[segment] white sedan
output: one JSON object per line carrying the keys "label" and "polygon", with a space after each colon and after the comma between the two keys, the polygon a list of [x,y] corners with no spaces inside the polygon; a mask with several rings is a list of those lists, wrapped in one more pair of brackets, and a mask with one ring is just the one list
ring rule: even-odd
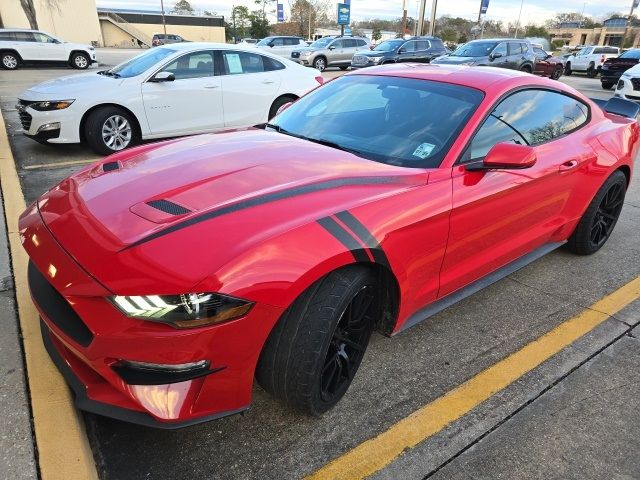
{"label": "white sedan", "polygon": [[629,100],[636,101],[640,101],[640,63],[627,70],[622,74],[617,84],[614,96]]}
{"label": "white sedan", "polygon": [[185,43],[168,45],[151,49],[111,69],[88,74],[68,76],[42,83],[23,92],[19,97],[17,107],[25,135],[42,143],[72,143],[85,142],[97,153],[108,154],[136,144],[143,140],[195,134],[251,125],[267,121],[285,104],[296,99],[324,82],[318,73],[267,52],[256,52],[255,47],[205,43]]}

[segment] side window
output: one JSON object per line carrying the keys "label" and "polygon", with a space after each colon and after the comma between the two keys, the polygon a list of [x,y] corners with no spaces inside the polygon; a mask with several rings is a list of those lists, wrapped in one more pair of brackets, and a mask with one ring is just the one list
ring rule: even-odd
{"label": "side window", "polygon": [[38,32],[34,32],[33,34],[37,42],[44,43],[55,43],[55,42],[53,38],[46,35]]}
{"label": "side window", "polygon": [[529,50],[529,46],[525,43],[521,43],[522,52],[525,53],[527,53]]}
{"label": "side window", "polygon": [[402,47],[403,48],[405,53],[414,52],[416,51],[416,42],[414,41],[408,41],[410,42],[406,42]]}
{"label": "side window", "polygon": [[294,38],[286,38],[282,40],[284,40],[284,44],[285,46],[289,46],[298,45],[298,40]]}
{"label": "side window", "polygon": [[183,40],[182,37],[181,37],[177,35],[175,36],[175,40],[176,40],[180,42]]}
{"label": "side window", "polygon": [[495,47],[491,53],[494,54],[500,54],[504,57],[505,56],[507,56],[507,46],[506,42],[502,42]]}
{"label": "side window", "polygon": [[279,47],[284,46],[284,39],[280,37],[277,37],[272,40],[271,45],[275,47]]}
{"label": "side window", "polygon": [[330,45],[330,47],[334,47],[335,49],[339,49],[344,48],[344,45],[343,40],[334,40]]}
{"label": "side window", "polygon": [[367,42],[363,39],[358,39],[357,41],[357,45],[360,47],[366,46],[367,44]]}
{"label": "side window", "polygon": [[16,41],[25,42],[36,42],[35,36],[34,36],[32,32],[26,32],[18,31],[13,33]]}
{"label": "side window", "polygon": [[534,52],[535,56],[539,59],[545,59],[547,55],[542,49],[538,48],[534,48]]}
{"label": "side window", "polygon": [[262,58],[263,63],[264,71],[271,71],[284,69],[285,67],[283,64],[276,60],[269,57],[263,56],[261,56]]}
{"label": "side window", "polygon": [[430,49],[430,42],[427,40],[421,40],[416,42],[417,45],[416,48],[419,51],[424,51]]}
{"label": "side window", "polygon": [[605,53],[605,49],[601,48],[596,48],[593,53],[596,54],[601,54]]}
{"label": "side window", "polygon": [[264,61],[268,58],[261,55],[247,52],[237,51],[224,51],[222,52],[226,73],[228,75],[258,73],[266,71]]}
{"label": "side window", "polygon": [[213,56],[213,52],[208,51],[204,52],[193,52],[182,56],[169,64],[163,70],[174,74],[176,80],[196,78],[209,77],[214,75]]}
{"label": "side window", "polygon": [[14,40],[14,37],[13,32],[0,32],[0,41],[9,41]]}
{"label": "side window", "polygon": [[518,42],[509,42],[508,45],[508,54],[511,55],[520,55],[522,52],[522,48],[520,43]]}
{"label": "side window", "polygon": [[568,96],[549,91],[532,89],[517,92],[505,99],[497,106],[486,120],[471,142],[469,160],[476,160],[485,156],[494,145],[501,142],[514,143],[524,145],[535,145],[549,141],[559,137],[584,125],[588,119],[588,109],[586,105]]}

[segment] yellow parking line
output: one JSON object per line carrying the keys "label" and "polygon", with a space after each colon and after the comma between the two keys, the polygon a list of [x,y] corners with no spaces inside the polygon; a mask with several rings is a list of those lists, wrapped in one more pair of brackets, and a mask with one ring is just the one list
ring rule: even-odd
{"label": "yellow parking line", "polygon": [[557,353],[640,297],[640,276],[614,292],[600,300],[579,314],[561,324],[543,336],[485,370],[469,380],[393,425],[387,430],[376,437],[366,441],[329,463],[308,477],[307,480],[346,479],[361,479],[373,474],[388,465],[407,449],[413,447],[441,430]]}
{"label": "yellow parking line", "polygon": [[25,208],[25,203],[19,182],[3,119],[0,114],[0,185],[2,192],[7,223],[19,318],[26,362],[28,387],[30,391],[39,466],[42,480],[90,480],[98,478],[95,465],[82,419],[78,411],[74,408],[70,392],[63,379],[49,358],[41,340],[38,315],[29,295],[26,271],[27,257],[21,245],[18,232],[18,216]]}
{"label": "yellow parking line", "polygon": [[96,159],[91,159],[87,160],[65,161],[56,163],[42,164],[28,165],[23,167],[24,170],[30,170],[46,168],[54,168],[67,166],[78,165],[86,164],[91,163],[96,161]]}

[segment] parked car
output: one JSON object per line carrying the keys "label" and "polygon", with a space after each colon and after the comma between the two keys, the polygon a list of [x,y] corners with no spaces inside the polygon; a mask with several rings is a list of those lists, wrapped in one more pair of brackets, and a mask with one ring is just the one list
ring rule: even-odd
{"label": "parked car", "polygon": [[600,76],[601,84],[603,89],[609,89],[618,83],[618,81],[623,73],[640,62],[640,49],[629,49],[623,53],[618,57],[612,58],[608,58],[603,64],[600,71]]}
{"label": "parked car", "polygon": [[152,46],[157,46],[171,44],[185,42],[189,42],[179,35],[171,34],[154,34],[152,41]]}
{"label": "parked car", "polygon": [[408,62],[429,63],[431,60],[447,53],[447,49],[439,38],[435,37],[414,37],[407,39],[399,39],[387,40],[379,44],[372,51],[362,51],[354,54],[351,63],[351,68],[361,68],[389,63]]}
{"label": "parked car", "polygon": [[51,64],[58,63],[65,64],[78,69],[86,69],[96,61],[95,47],[88,45],[65,42],[47,33],[38,30],[16,29],[0,29],[0,67],[9,70],[14,70],[25,64]]}
{"label": "parked car", "polygon": [[635,101],[640,101],[640,63],[639,63],[622,73],[617,83],[614,96],[624,99]]}
{"label": "parked car", "polygon": [[537,75],[548,77],[552,79],[557,80],[561,77],[564,70],[564,64],[563,60],[550,54],[541,48],[537,47],[533,47],[533,49],[536,60],[533,73]]}
{"label": "parked car", "polygon": [[530,73],[534,72],[534,67],[536,59],[530,42],[526,40],[506,39],[487,39],[483,40],[474,40],[467,43],[457,49],[449,55],[434,59],[432,63],[441,64],[469,65],[478,66],[489,66],[505,68],[523,71]]}
{"label": "parked car", "polygon": [[36,85],[20,94],[17,106],[25,135],[42,143],[70,143],[85,142],[99,154],[108,154],[136,144],[142,140],[187,135],[255,124],[273,117],[280,107],[322,83],[322,77],[294,63],[251,47],[206,43],[177,43],[151,49],[113,68],[89,74],[63,77]]}
{"label": "parked car", "polygon": [[[267,392],[300,411],[318,415],[330,409],[344,396],[357,372],[374,329],[391,337],[560,246],[581,256],[595,253],[610,239],[623,205],[640,136],[637,120],[605,111],[571,87],[531,75],[488,68],[461,69],[451,66],[389,66],[352,72],[325,84],[286,108],[268,124],[249,129],[144,145],[87,166],[44,194],[19,218],[20,237],[29,257],[28,278],[32,296],[40,315],[44,345],[75,393],[74,398],[81,409],[145,425],[174,428],[241,412],[250,406],[255,377]],[[602,108],[637,114],[638,104],[614,98]]]}
{"label": "parked car", "polygon": [[298,48],[306,46],[306,42],[301,37],[287,36],[271,36],[263,39],[256,43],[256,47],[265,50],[267,50],[271,53],[282,57],[289,58],[291,57],[291,52]]}
{"label": "parked car", "polygon": [[258,39],[248,38],[244,38],[238,43],[243,44],[248,44],[253,45],[257,44],[259,40]]}
{"label": "parked car", "polygon": [[588,77],[595,77],[600,71],[601,67],[608,58],[617,57],[620,53],[619,47],[597,46],[589,46],[581,49],[576,53],[572,54],[567,60],[565,64],[565,75],[570,75],[574,72],[585,72]]}
{"label": "parked car", "polygon": [[352,57],[356,52],[369,51],[369,41],[365,38],[346,36],[327,36],[317,40],[309,46],[294,50],[291,54],[291,60],[306,66],[312,66],[318,70],[323,71],[328,67],[336,66],[343,70],[347,69],[351,63]]}

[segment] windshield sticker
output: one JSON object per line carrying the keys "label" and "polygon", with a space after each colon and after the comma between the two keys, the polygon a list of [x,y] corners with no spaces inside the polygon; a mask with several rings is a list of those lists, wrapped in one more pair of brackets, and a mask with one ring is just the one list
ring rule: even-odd
{"label": "windshield sticker", "polygon": [[425,143],[420,144],[413,153],[413,156],[419,157],[421,159],[425,159],[430,156],[435,147],[435,144]]}
{"label": "windshield sticker", "polygon": [[243,73],[243,70],[239,54],[233,54],[225,53],[225,58],[227,62],[227,66],[230,74],[239,74]]}

